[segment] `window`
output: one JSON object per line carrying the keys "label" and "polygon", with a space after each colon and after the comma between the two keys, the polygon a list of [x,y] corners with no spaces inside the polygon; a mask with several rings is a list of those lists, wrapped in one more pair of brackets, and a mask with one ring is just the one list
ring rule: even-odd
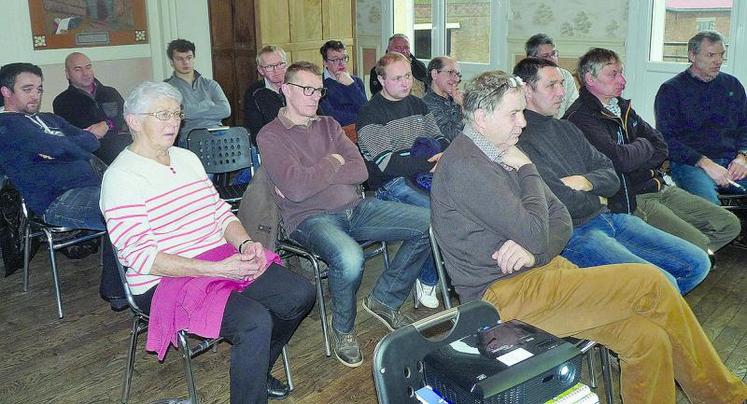
{"label": "window", "polygon": [[654,0],[653,5],[651,46],[650,61],[679,62],[688,63],[687,50],[687,41],[696,33],[703,30],[717,30],[728,39],[731,29],[732,6],[733,0]]}

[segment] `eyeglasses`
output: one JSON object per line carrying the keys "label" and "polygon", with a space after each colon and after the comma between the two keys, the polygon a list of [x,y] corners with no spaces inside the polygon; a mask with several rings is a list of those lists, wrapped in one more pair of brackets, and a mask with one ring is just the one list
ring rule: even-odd
{"label": "eyeglasses", "polygon": [[461,80],[462,79],[462,75],[460,71],[450,69],[448,70],[438,70],[439,73],[445,73],[452,77],[453,77],[457,78]]}
{"label": "eyeglasses", "polygon": [[312,96],[316,92],[320,93],[320,97],[324,97],[326,95],[327,89],[322,87],[318,88],[313,87],[309,86],[303,86],[295,83],[287,82],[286,84],[292,85],[294,86],[302,89],[305,96]]}
{"label": "eyeglasses", "polygon": [[348,55],[344,55],[342,58],[328,59],[325,60],[333,64],[340,64],[344,62],[345,63],[349,62],[349,57]]}
{"label": "eyeglasses", "polygon": [[180,111],[169,111],[163,110],[155,112],[147,113],[137,113],[137,115],[143,115],[152,116],[161,121],[168,121],[174,118],[180,120],[184,119],[185,115],[183,111],[179,110]]}
{"label": "eyeglasses", "polygon": [[281,69],[285,67],[287,63],[285,62],[280,62],[280,63],[269,65],[260,65],[261,68],[265,70],[277,71],[275,70],[280,69]]}
{"label": "eyeglasses", "polygon": [[549,58],[554,57],[558,57],[559,55],[559,50],[556,49],[550,52],[537,55],[538,57],[546,59]]}
{"label": "eyeglasses", "polygon": [[513,77],[508,77],[506,81],[498,86],[492,91],[488,94],[480,99],[477,103],[477,107],[474,109],[479,109],[483,101],[492,97],[499,93],[504,87],[515,88],[519,88],[524,86],[524,82],[520,77],[516,76],[511,76]]}

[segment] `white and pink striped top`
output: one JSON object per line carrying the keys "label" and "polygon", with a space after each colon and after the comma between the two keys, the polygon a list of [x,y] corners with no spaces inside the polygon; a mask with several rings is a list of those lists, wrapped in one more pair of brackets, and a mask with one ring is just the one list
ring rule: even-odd
{"label": "white and pink striped top", "polygon": [[110,239],[117,249],[120,262],[128,267],[127,278],[133,294],[142,294],[157,284],[161,277],[149,274],[158,251],[191,258],[226,242],[223,236],[226,227],[233,221],[239,220],[230,212],[230,206],[220,198],[197,156],[185,149],[172,146],[169,150],[171,165],[167,166],[125,149],[106,171],[103,179],[100,206],[106,221]]}

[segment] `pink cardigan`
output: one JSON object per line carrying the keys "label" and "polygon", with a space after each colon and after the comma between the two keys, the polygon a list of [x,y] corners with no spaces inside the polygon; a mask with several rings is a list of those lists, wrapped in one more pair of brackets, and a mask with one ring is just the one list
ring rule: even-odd
{"label": "pink cardigan", "polygon": [[[177,330],[187,330],[192,334],[207,338],[217,338],[220,332],[223,315],[229,295],[234,291],[242,292],[253,281],[247,280],[242,281],[213,277],[164,277],[157,286],[152,300],[146,350],[156,352],[159,360],[163,360],[170,345],[177,346]],[[198,255],[195,259],[213,262],[223,260],[239,252],[231,245],[225,244]],[[281,264],[281,258],[271,250],[264,250],[268,266],[274,263]]]}

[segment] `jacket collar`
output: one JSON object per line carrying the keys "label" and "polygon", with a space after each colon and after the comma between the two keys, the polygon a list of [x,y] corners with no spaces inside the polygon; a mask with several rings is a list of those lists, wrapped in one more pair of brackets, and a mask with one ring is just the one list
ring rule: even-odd
{"label": "jacket collar", "polygon": [[[579,98],[584,105],[592,110],[597,113],[600,113],[605,115],[609,115],[612,117],[617,118],[602,105],[601,101],[586,88],[586,86],[582,86],[579,92]],[[619,97],[615,97],[618,99],[618,103],[621,109],[623,117],[626,113],[626,112],[630,107],[630,100]],[[573,108],[574,110],[577,108]]]}

